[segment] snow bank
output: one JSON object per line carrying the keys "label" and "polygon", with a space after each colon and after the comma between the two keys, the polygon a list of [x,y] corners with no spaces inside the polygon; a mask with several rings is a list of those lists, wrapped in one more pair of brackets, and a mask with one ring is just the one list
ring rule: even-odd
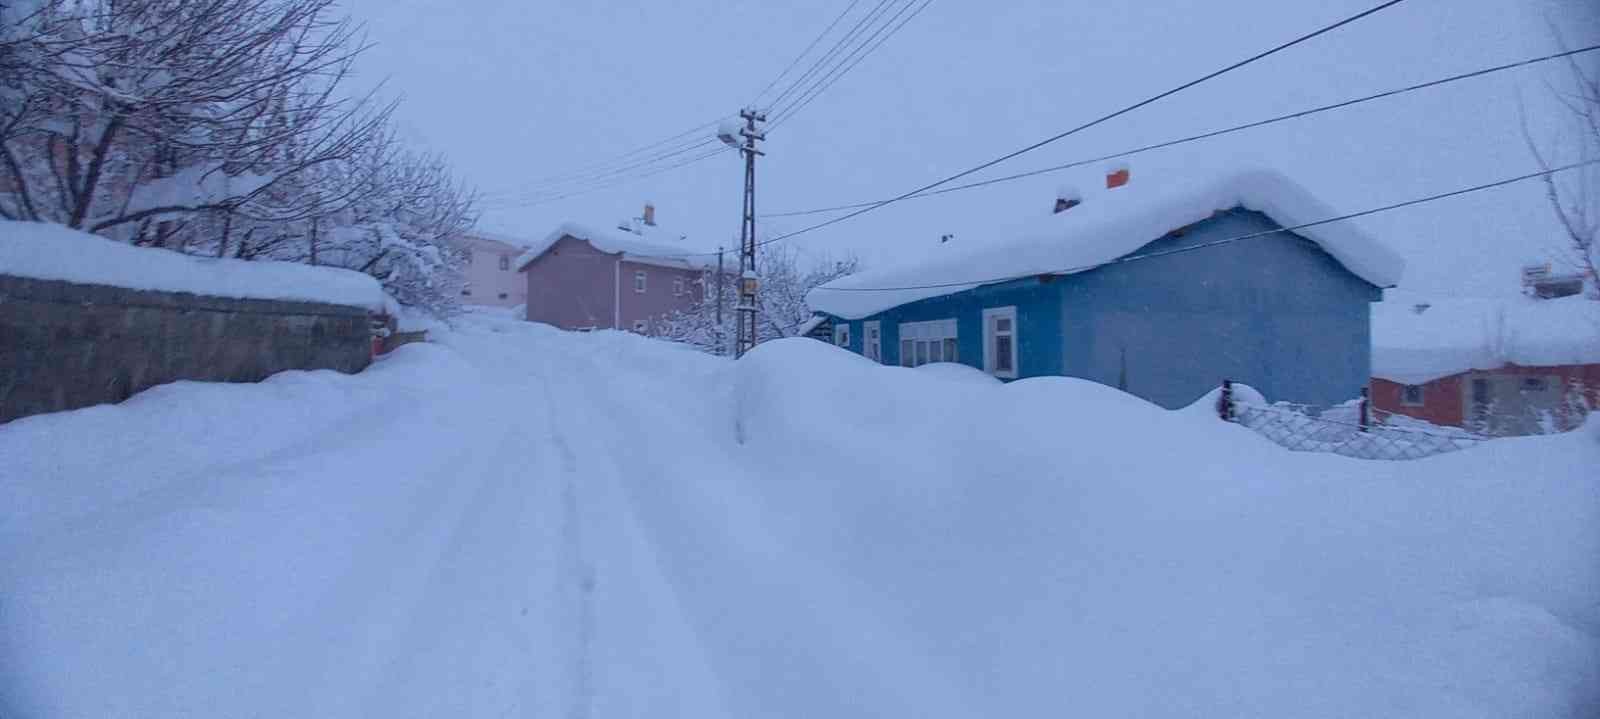
{"label": "snow bank", "polygon": [[0,683],[0,713],[9,716],[631,716],[956,719],[1049,716],[1588,719],[1600,703],[1600,426],[1564,435],[1498,440],[1471,451],[1401,464],[1288,452],[1244,428],[1216,421],[1204,405],[1172,412],[1096,383],[1058,378],[968,384],[929,370],[885,367],[812,339],[767,342],[737,362],[620,332],[571,333],[479,312],[424,345],[407,345],[359,376],[288,372],[256,386],[171,385],[117,405],[24,419],[0,427]]}
{"label": "snow bank", "polygon": [[364,307],[377,313],[392,305],[377,280],[365,274],[341,269],[291,263],[202,258],[157,248],[139,248],[54,224],[0,221],[0,272],[17,276],[133,289],[189,293],[220,297],[317,302]]}
{"label": "snow bank", "polygon": [[683,243],[680,237],[658,227],[646,226],[641,227],[642,236],[621,230],[600,231],[578,223],[564,222],[540,241],[525,245],[529,248],[514,263],[519,271],[529,263],[541,256],[563,237],[568,236],[589,242],[595,249],[608,253],[619,253],[631,261],[669,267],[708,270],[716,268],[715,256]]}
{"label": "snow bank", "polygon": [[[1215,421],[1210,405],[1170,412],[1090,382],[1049,377],[993,386],[941,385],[918,371],[871,366],[825,344],[765,343],[738,363],[745,448],[768,470],[749,475],[779,544],[845,577],[853,613],[829,619],[862,639],[853,657],[881,688],[863,691],[839,676],[817,694],[861,691],[879,704],[853,710],[813,703],[810,716],[1457,717],[1584,717],[1600,708],[1600,534],[1600,445],[1592,435],[1506,440],[1456,454],[1404,464],[1287,452],[1244,428]],[[733,678],[753,699],[744,708],[782,705],[753,668]],[[804,610],[805,598],[767,608],[777,617]],[[931,679],[940,693],[905,692]],[[791,639],[791,651],[805,652],[805,640]],[[817,471],[776,470],[813,464]]]}
{"label": "snow bank", "polygon": [[1600,363],[1600,303],[1578,296],[1546,300],[1525,298],[1505,299],[1472,299],[1460,298],[1435,300],[1404,294],[1374,305],[1372,314],[1373,376],[1405,384],[1420,384],[1466,371],[1496,369],[1508,364],[1527,366],[1551,366]]}
{"label": "snow bank", "polygon": [[938,362],[919,366],[915,369],[920,373],[952,381],[973,384],[989,385],[1002,384],[1001,380],[983,371],[968,365],[952,362]]}
{"label": "snow bank", "polygon": [[[1242,207],[1264,213],[1286,227],[1339,215],[1280,173],[1258,169],[1205,181],[1164,186],[1151,179],[1097,195],[1073,209],[1028,223],[1006,234],[1010,238],[950,254],[942,253],[926,261],[848,276],[814,289],[806,298],[812,308],[852,320],[917,300],[952,294],[1006,278],[1045,274],[1069,274],[1091,268],[1133,252],[1170,231],[1203,220],[1217,211]],[[1397,284],[1405,266],[1398,254],[1347,221],[1295,231],[1318,244],[1356,274],[1382,288]],[[906,288],[887,291],[849,291],[854,288]],[[1272,242],[1270,235],[1253,241]]]}

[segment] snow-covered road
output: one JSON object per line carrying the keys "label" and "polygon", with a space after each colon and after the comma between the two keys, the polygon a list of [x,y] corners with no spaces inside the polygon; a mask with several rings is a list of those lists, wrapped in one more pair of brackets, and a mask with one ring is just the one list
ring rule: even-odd
{"label": "snow-covered road", "polygon": [[1600,691],[1600,443],[1593,432],[1519,441],[1409,464],[1292,454],[1193,412],[1166,412],[1087,383],[1051,379],[1002,386],[965,375],[876,367],[815,342],[777,343],[736,364],[620,333],[571,334],[480,315],[428,346],[408,346],[359,376],[289,372],[257,385],[173,384],[119,405],[21,420],[0,427],[0,717],[295,716],[775,717],[1172,716],[1593,716]]}

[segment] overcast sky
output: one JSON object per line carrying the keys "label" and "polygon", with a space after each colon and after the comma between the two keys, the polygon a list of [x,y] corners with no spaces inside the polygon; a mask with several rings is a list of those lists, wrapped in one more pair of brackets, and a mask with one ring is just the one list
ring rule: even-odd
{"label": "overcast sky", "polygon": [[[481,227],[536,240],[564,219],[611,227],[653,201],[661,224],[685,234],[694,249],[736,244],[742,171],[734,153],[557,202],[537,203],[541,180],[600,162],[732,112],[750,100],[849,3],[728,0],[529,2],[522,0],[349,0],[344,8],[366,25],[376,46],[362,61],[363,83],[387,78],[389,92],[405,96],[399,119],[409,141],[442,154],[487,196]],[[1124,3],[934,0],[925,12],[769,138],[758,171],[761,212],[796,210],[891,196],[1025,145],[1375,4],[1377,0],[1146,0]],[[996,168],[988,176],[1056,164],[1554,51],[1553,25],[1571,46],[1600,42],[1600,3],[1593,0],[1409,0],[1348,27]],[[1560,68],[1511,72],[1130,159],[1133,181],[1120,192],[1245,165],[1276,167],[1339,210],[1352,211],[1535,170],[1519,128],[1519,103],[1527,107],[1536,136],[1555,144],[1559,136],[1545,83],[1565,78]],[[1536,182],[1359,220],[1402,252],[1409,264],[1405,288],[1440,294],[1498,294],[1516,291],[1520,263],[1541,258],[1560,239]],[[810,254],[853,252],[870,264],[900,262],[937,249],[940,234],[966,245],[994,241],[1019,219],[1048,212],[1058,186],[1099,187],[1099,165],[897,205],[791,240]],[[762,233],[793,230],[821,218],[763,219]]]}

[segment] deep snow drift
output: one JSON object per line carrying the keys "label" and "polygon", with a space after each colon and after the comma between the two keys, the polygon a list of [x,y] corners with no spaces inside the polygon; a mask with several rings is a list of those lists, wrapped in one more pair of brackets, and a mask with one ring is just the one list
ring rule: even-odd
{"label": "deep snow drift", "polygon": [[1085,381],[1040,378],[1003,385],[937,372],[882,367],[810,339],[768,343],[737,364],[621,333],[572,334],[480,315],[430,345],[408,345],[359,376],[287,372],[259,385],[172,384],[118,405],[18,420],[0,429],[0,716],[393,716],[974,717],[978,716],[1301,717],[1591,717],[1600,701],[1600,427],[1559,436],[1503,440],[1425,461],[1386,463],[1289,452],[1200,408],[1172,413]]}

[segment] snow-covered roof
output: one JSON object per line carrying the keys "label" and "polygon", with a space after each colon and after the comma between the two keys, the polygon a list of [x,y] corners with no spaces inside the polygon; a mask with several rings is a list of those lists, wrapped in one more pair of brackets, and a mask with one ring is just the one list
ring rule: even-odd
{"label": "snow-covered roof", "polygon": [[475,229],[461,236],[466,242],[481,241],[509,246],[511,248],[524,250],[534,243],[526,238],[507,233],[477,229]]}
{"label": "snow-covered roof", "polygon": [[1519,298],[1501,300],[1459,298],[1435,300],[1408,296],[1392,297],[1372,307],[1373,376],[1407,384],[1419,384],[1467,371],[1493,369],[1509,364],[1525,366],[1548,366],[1600,363],[1600,302],[1577,296],[1546,300]]}
{"label": "snow-covered roof", "polygon": [[[1252,169],[1200,182],[1162,185],[1154,178],[1139,179],[1122,188],[1093,194],[1081,206],[1041,219],[1035,218],[1006,234],[1007,239],[964,250],[943,246],[923,261],[844,277],[812,290],[806,299],[812,308],[853,320],[917,300],[952,294],[1010,278],[1083,271],[1131,253],[1173,230],[1209,218],[1214,212],[1240,207],[1264,213],[1282,225],[1291,226],[1339,215],[1279,172]],[[1294,231],[1319,245],[1352,272],[1381,288],[1396,285],[1405,265],[1399,254],[1346,221]],[[883,291],[848,291],[852,288],[906,288]]]}
{"label": "snow-covered roof", "polygon": [[715,267],[715,257],[704,250],[685,244],[681,237],[655,226],[640,226],[640,235],[624,230],[600,231],[590,226],[565,221],[541,240],[527,245],[528,249],[517,259],[515,266],[519,271],[550,249],[564,236],[586,241],[597,250],[608,253],[620,253],[630,261],[676,268],[711,269]]}
{"label": "snow-covered roof", "polygon": [[378,281],[366,274],[342,269],[283,262],[204,258],[158,248],[141,248],[54,224],[0,220],[0,273],[23,277],[144,290],[180,292],[219,297],[303,301],[363,307],[376,312],[392,306]]}
{"label": "snow-covered roof", "polygon": [[799,336],[804,336],[808,335],[827,320],[827,317],[819,314],[813,316],[797,328],[795,334]]}

